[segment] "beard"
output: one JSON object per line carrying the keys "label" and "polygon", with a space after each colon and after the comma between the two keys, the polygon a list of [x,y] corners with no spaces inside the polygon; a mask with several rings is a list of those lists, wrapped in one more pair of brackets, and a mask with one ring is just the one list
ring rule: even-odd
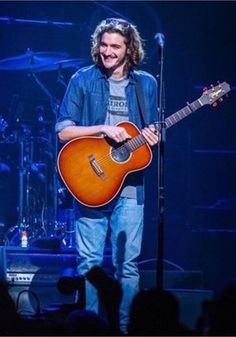
{"label": "beard", "polygon": [[[100,62],[107,72],[108,71],[110,73],[114,72],[115,70],[123,65],[125,68],[125,66],[127,62],[127,56],[125,55],[124,57],[117,62],[114,62],[116,63],[109,65],[111,66],[107,65],[104,64],[106,59],[107,58],[103,57],[104,58],[104,62],[100,55]],[[113,59],[118,59],[116,58],[115,58]]]}

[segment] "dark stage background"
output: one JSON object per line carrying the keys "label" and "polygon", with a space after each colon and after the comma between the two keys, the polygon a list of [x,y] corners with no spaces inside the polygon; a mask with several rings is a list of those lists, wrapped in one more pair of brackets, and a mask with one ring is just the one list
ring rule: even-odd
{"label": "dark stage background", "polygon": [[[236,81],[234,68],[236,56],[235,37],[235,18],[236,2],[207,1],[203,2],[193,1],[58,1],[0,1],[0,61],[6,58],[24,55],[29,47],[34,52],[67,53],[65,59],[74,60],[70,66],[63,64],[61,69],[57,67],[36,72],[37,77],[43,84],[43,89],[28,70],[5,70],[0,68],[1,157],[0,185],[1,191],[1,204],[0,209],[1,229],[4,233],[17,223],[19,212],[19,188],[20,154],[19,139],[29,136],[31,145],[25,151],[30,160],[31,215],[35,212],[37,219],[45,216],[44,227],[52,234],[63,234],[63,228],[56,228],[52,224],[48,230],[48,222],[53,222],[54,202],[54,146],[53,127],[55,119],[55,103],[59,104],[65,91],[65,85],[77,68],[90,64],[90,38],[98,22],[106,17],[121,16],[135,23],[145,41],[146,59],[141,68],[156,76],[159,70],[158,48],[153,36],[158,32],[165,34],[164,61],[165,99],[165,111],[166,117],[200,97],[205,86],[225,81],[231,85],[231,91],[228,97],[215,108],[207,105],[166,132],[167,138],[165,149],[165,242],[164,256],[166,269],[202,270],[206,288],[216,289],[236,277],[235,255],[236,225],[236,192],[235,96]],[[154,268],[157,251],[157,163],[156,157],[146,172],[147,184],[144,241],[141,260],[149,260],[149,267]],[[39,233],[42,228],[36,224],[32,236]],[[60,202],[59,210],[69,207]]]}

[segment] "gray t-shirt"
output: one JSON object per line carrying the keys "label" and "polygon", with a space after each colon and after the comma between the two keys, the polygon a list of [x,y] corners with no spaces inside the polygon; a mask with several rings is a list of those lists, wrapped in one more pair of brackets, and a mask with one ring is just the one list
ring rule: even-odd
{"label": "gray t-shirt", "polygon": [[119,80],[109,79],[109,93],[110,91],[108,108],[105,125],[106,124],[110,125],[114,125],[118,123],[118,122],[125,121],[129,119],[129,114],[127,102],[126,98],[125,89],[128,84],[128,80],[127,79]]}
{"label": "gray t-shirt", "polygon": [[[129,120],[129,114],[127,101],[125,91],[125,89],[128,84],[128,79],[119,80],[115,80],[110,78],[109,81],[109,91],[110,93],[109,98],[109,102],[107,114],[105,124],[110,125],[114,125],[120,122]],[[126,185],[124,184],[123,191],[122,189],[121,195],[122,197],[135,198],[137,197],[137,190],[136,186]]]}

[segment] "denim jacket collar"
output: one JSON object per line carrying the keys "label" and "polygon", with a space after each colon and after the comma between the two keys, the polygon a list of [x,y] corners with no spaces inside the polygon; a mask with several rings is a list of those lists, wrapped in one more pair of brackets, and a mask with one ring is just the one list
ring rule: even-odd
{"label": "denim jacket collar", "polygon": [[[98,78],[102,78],[107,79],[106,73],[105,72],[103,68],[98,66],[96,66],[97,70],[98,70],[97,75]],[[133,70],[131,71],[130,71],[128,75],[129,83],[131,83],[135,84],[137,80],[136,76],[135,75]]]}

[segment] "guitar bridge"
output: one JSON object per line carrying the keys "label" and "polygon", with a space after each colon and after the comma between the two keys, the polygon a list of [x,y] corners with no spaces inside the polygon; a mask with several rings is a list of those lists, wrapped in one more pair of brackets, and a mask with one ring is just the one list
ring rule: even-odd
{"label": "guitar bridge", "polygon": [[88,158],[91,166],[95,173],[103,180],[107,179],[106,178],[106,176],[100,165],[97,163],[96,159],[93,155],[89,155]]}

